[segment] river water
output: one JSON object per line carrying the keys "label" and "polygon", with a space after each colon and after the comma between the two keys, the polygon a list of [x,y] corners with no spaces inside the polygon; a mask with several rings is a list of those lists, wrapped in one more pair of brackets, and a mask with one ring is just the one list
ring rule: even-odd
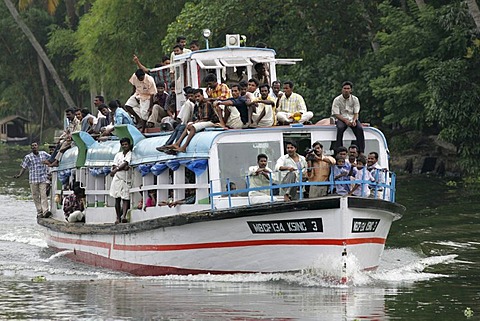
{"label": "river water", "polygon": [[41,229],[36,223],[34,206],[29,196],[26,174],[20,181],[9,178],[18,171],[21,158],[25,152],[0,152],[0,265],[0,320],[285,320],[480,320],[480,237],[478,231],[480,215],[480,204],[478,197],[442,179],[425,176],[399,176],[397,200],[408,208],[405,217],[393,224],[379,269],[374,272],[354,272],[348,285],[329,283],[313,272],[285,274],[239,275],[220,276],[216,275],[139,277],[74,263],[47,248]]}

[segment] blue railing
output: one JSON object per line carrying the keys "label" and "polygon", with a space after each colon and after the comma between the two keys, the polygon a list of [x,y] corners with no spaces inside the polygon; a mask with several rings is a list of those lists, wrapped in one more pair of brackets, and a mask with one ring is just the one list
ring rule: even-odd
{"label": "blue railing", "polygon": [[[304,190],[306,186],[328,186],[330,195],[336,186],[341,185],[352,185],[359,184],[358,188],[361,192],[360,197],[367,197],[364,193],[364,186],[367,185],[370,190],[370,198],[385,200],[391,202],[395,202],[396,184],[396,176],[394,172],[383,170],[376,170],[373,176],[375,181],[365,180],[365,168],[363,170],[362,180],[334,180],[334,175],[332,170],[328,181],[318,182],[304,181],[304,173],[300,170],[297,172],[298,178],[297,182],[289,183],[276,182],[272,177],[275,172],[269,174],[269,185],[257,187],[250,187],[250,176],[248,175],[239,177],[227,178],[224,180],[212,180],[209,182],[210,188],[210,192],[209,196],[212,209],[215,209],[214,198],[219,196],[228,198],[228,207],[232,207],[232,197],[239,196],[248,196],[248,193],[254,191],[269,191],[265,194],[270,196],[270,202],[275,202],[276,190],[294,188],[298,189],[298,200],[304,199]],[[245,183],[246,188],[231,190],[231,181],[237,184],[242,181]],[[225,186],[227,190],[218,192],[214,190],[216,186]],[[250,198],[247,197],[249,206],[250,204]],[[220,185],[215,183],[220,181]]]}

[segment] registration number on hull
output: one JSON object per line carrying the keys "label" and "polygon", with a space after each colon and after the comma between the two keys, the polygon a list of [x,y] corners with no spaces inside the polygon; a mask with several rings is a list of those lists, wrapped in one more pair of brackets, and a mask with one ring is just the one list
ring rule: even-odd
{"label": "registration number on hull", "polygon": [[253,234],[272,233],[314,233],[323,232],[323,224],[321,218],[305,218],[303,219],[275,220],[273,221],[246,221]]}

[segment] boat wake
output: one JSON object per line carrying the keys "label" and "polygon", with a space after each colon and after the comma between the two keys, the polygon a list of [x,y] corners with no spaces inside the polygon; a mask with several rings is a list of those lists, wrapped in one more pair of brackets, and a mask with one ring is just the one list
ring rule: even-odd
{"label": "boat wake", "polygon": [[55,259],[71,253],[73,253],[73,251],[69,250],[64,250],[66,251],[62,251],[55,254],[46,259],[40,259],[39,261],[47,263],[50,262]]}
{"label": "boat wake", "polygon": [[10,229],[9,228],[10,232],[5,232],[0,234],[0,241],[12,242],[30,245],[43,248],[47,248],[47,244],[42,233],[36,229],[23,227],[16,228]]}
{"label": "boat wake", "polygon": [[382,261],[379,267],[376,271],[361,271],[356,264],[356,259],[352,257],[347,258],[347,282],[343,283],[339,282],[342,271],[334,271],[333,266],[339,266],[337,262],[329,261],[329,264],[293,273],[248,274],[218,275],[205,274],[201,275],[172,275],[156,277],[147,277],[157,280],[173,282],[219,282],[254,283],[286,283],[290,285],[306,287],[320,287],[341,288],[356,287],[375,286],[387,283],[401,284],[418,282],[436,278],[450,277],[446,274],[429,272],[425,271],[429,268],[439,265],[461,263],[456,260],[457,254],[438,256],[424,257],[410,249],[406,248],[402,249],[389,249],[385,250]]}

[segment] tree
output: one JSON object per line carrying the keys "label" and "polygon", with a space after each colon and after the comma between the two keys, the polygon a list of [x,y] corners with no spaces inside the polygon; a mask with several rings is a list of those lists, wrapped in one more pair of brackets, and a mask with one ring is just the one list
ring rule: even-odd
{"label": "tree", "polygon": [[[101,93],[110,98],[126,99],[130,94],[131,88],[128,80],[137,67],[132,61],[133,53],[137,54],[148,67],[160,62],[162,57],[166,52],[162,51],[160,44],[166,33],[166,27],[176,16],[183,6],[184,1],[131,0],[127,1],[107,0],[101,0],[94,2],[90,11],[81,17],[77,31],[67,35],[63,28],[59,28],[52,33],[52,39],[58,40],[65,39],[65,44],[55,43],[58,52],[64,48],[69,51],[73,42],[75,58],[71,66],[71,79],[82,83],[82,90]],[[57,37],[58,33],[63,33],[61,37]]]}
{"label": "tree", "polygon": [[478,6],[476,2],[476,0],[466,0],[466,2],[468,6],[469,12],[473,19],[475,23],[477,31],[477,33],[480,33],[480,11]]}
{"label": "tree", "polygon": [[[51,75],[63,96],[66,102],[70,106],[74,106],[74,103],[63,83],[55,68],[46,54],[42,47],[37,40],[31,31],[19,16],[18,12],[13,4],[10,0],[3,0],[6,6],[10,12],[13,18],[30,42],[38,54],[49,71]],[[50,110],[50,116],[54,119],[56,123],[60,123],[58,116],[53,110]]]}

